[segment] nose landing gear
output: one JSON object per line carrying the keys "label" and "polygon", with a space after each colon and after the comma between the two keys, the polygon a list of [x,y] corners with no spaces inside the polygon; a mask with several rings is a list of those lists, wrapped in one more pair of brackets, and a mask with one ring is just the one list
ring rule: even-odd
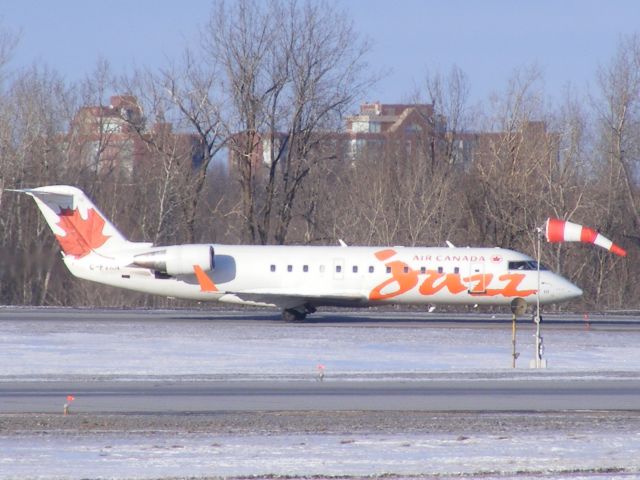
{"label": "nose landing gear", "polygon": [[513,299],[511,303],[512,319],[512,368],[516,368],[516,362],[521,353],[516,351],[516,325],[517,317],[522,315],[526,312],[527,306],[526,301],[522,298],[518,297]]}

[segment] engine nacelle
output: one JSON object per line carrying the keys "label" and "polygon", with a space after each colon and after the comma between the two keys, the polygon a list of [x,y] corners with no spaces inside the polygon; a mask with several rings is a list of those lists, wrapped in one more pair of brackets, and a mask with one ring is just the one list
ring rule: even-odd
{"label": "engine nacelle", "polygon": [[208,244],[189,244],[183,245],[169,246],[146,253],[140,254],[134,256],[133,264],[140,267],[147,268],[172,276],[186,274],[192,274],[194,271],[194,266],[198,266],[205,271],[213,270],[215,265],[214,260],[214,249],[212,245]]}

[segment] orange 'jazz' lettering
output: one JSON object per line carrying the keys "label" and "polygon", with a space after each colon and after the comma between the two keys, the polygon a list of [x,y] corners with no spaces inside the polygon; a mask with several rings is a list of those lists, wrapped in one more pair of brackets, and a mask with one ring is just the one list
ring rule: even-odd
{"label": "orange 'jazz' lettering", "polygon": [[517,289],[525,277],[525,274],[514,273],[512,274],[504,274],[499,277],[499,281],[508,281],[507,285],[500,289],[490,289],[487,291],[487,295],[502,295],[506,297],[525,297],[536,293],[536,289],[522,290]]}
{"label": "orange 'jazz' lettering", "polygon": [[463,292],[466,288],[462,283],[458,274],[449,274],[439,273],[436,271],[428,271],[426,278],[419,288],[420,295],[432,295],[440,291],[446,287],[451,293],[456,294]]}
{"label": "orange 'jazz' lettering", "polygon": [[[383,300],[392,298],[400,295],[414,288],[418,282],[418,272],[408,267],[407,264],[401,261],[392,261],[384,264],[391,269],[391,277],[376,287],[370,292],[369,297],[372,300]],[[384,261],[396,254],[394,250],[390,249],[386,249],[375,254],[378,259]],[[386,293],[382,293],[387,287],[396,283],[396,288],[391,291]]]}
{"label": "orange 'jazz' lettering", "polygon": [[493,274],[476,274],[462,279],[469,284],[473,283],[473,286],[469,286],[469,294],[482,295],[487,294],[487,287],[491,282],[493,278]]}
{"label": "orange 'jazz' lettering", "polygon": [[[517,273],[500,275],[497,280],[508,283],[502,288],[488,288],[494,279],[494,275],[489,273],[472,275],[463,278],[458,274],[444,274],[430,269],[420,285],[419,293],[424,296],[433,295],[445,289],[452,294],[456,295],[468,290],[469,294],[479,296],[525,297],[536,293],[535,289],[519,290],[519,286],[525,278],[525,274]],[[404,262],[396,260],[384,264],[390,269],[391,277],[372,289],[369,295],[370,300],[385,300],[393,298],[408,292],[419,284],[419,271],[412,269]],[[385,261],[396,255],[396,251],[392,249],[386,249],[375,253],[376,258],[381,261]],[[391,286],[391,291],[383,292]]]}

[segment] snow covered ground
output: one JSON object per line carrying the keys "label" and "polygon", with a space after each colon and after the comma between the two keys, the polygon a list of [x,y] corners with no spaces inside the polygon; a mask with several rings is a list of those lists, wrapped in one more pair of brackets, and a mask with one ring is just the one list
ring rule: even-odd
{"label": "snow covered ground", "polygon": [[640,478],[640,432],[632,436],[594,434],[521,435],[517,437],[480,435],[468,437],[433,435],[364,435],[342,436],[305,434],[281,436],[252,435],[246,436],[187,434],[164,434],[151,436],[134,434],[128,436],[105,434],[92,436],[52,435],[0,436],[0,478],[134,478],[138,479],[200,477],[315,476],[322,477],[348,476],[361,477],[390,475],[399,476],[423,476],[516,479],[563,478]]}
{"label": "snow covered ground", "polygon": [[[378,324],[366,325],[342,323],[299,324],[226,322],[191,319],[169,321],[155,320],[153,314],[143,313],[137,321],[119,321],[116,310],[115,318],[91,317],[91,311],[86,311],[87,320],[70,319],[38,320],[3,318],[0,322],[0,379],[25,377],[36,378],[68,378],[72,376],[105,376],[119,378],[202,376],[233,378],[296,377],[315,375],[318,363],[324,365],[327,378],[406,378],[464,372],[496,374],[511,372],[511,323],[483,328],[473,325],[438,326]],[[585,326],[569,327],[543,325],[544,355],[549,363],[548,375],[571,372],[582,375],[598,375],[604,372],[640,374],[640,328]],[[518,331],[518,374],[530,373],[529,362],[534,356],[533,325],[528,321],[520,324]]]}
{"label": "snow covered ground", "polygon": [[[520,324],[517,349],[522,353],[515,373],[511,367],[511,325],[507,323],[486,327],[457,325],[433,326],[406,324],[316,324],[242,323],[189,318],[173,321],[156,319],[145,313],[136,321],[91,317],[84,320],[75,317],[38,320],[4,315],[0,323],[0,380],[64,379],[79,377],[128,379],[156,378],[298,378],[316,375],[317,364],[324,364],[328,380],[353,379],[491,376],[506,379],[526,376],[635,377],[640,375],[640,327],[542,326],[549,369],[543,372],[531,371],[528,364],[533,355],[533,325]],[[440,433],[356,433],[352,435],[327,435],[311,432],[289,435],[256,432],[248,435],[177,432],[5,432],[0,419],[0,478],[146,478],[299,476],[408,476],[498,479],[569,478],[640,478],[640,429],[602,430],[598,424],[575,432],[568,417],[566,426],[553,432],[523,430],[507,436],[481,432],[463,436]]]}

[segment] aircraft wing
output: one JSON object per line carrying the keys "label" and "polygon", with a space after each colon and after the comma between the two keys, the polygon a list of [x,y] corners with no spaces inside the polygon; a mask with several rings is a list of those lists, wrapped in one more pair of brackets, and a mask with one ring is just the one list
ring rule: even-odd
{"label": "aircraft wing", "polygon": [[243,300],[276,305],[283,309],[294,308],[309,304],[316,306],[362,306],[367,303],[368,297],[361,292],[320,292],[316,291],[310,292],[295,292],[273,289],[254,289],[256,290],[233,291],[227,291],[226,293],[234,295]]}

